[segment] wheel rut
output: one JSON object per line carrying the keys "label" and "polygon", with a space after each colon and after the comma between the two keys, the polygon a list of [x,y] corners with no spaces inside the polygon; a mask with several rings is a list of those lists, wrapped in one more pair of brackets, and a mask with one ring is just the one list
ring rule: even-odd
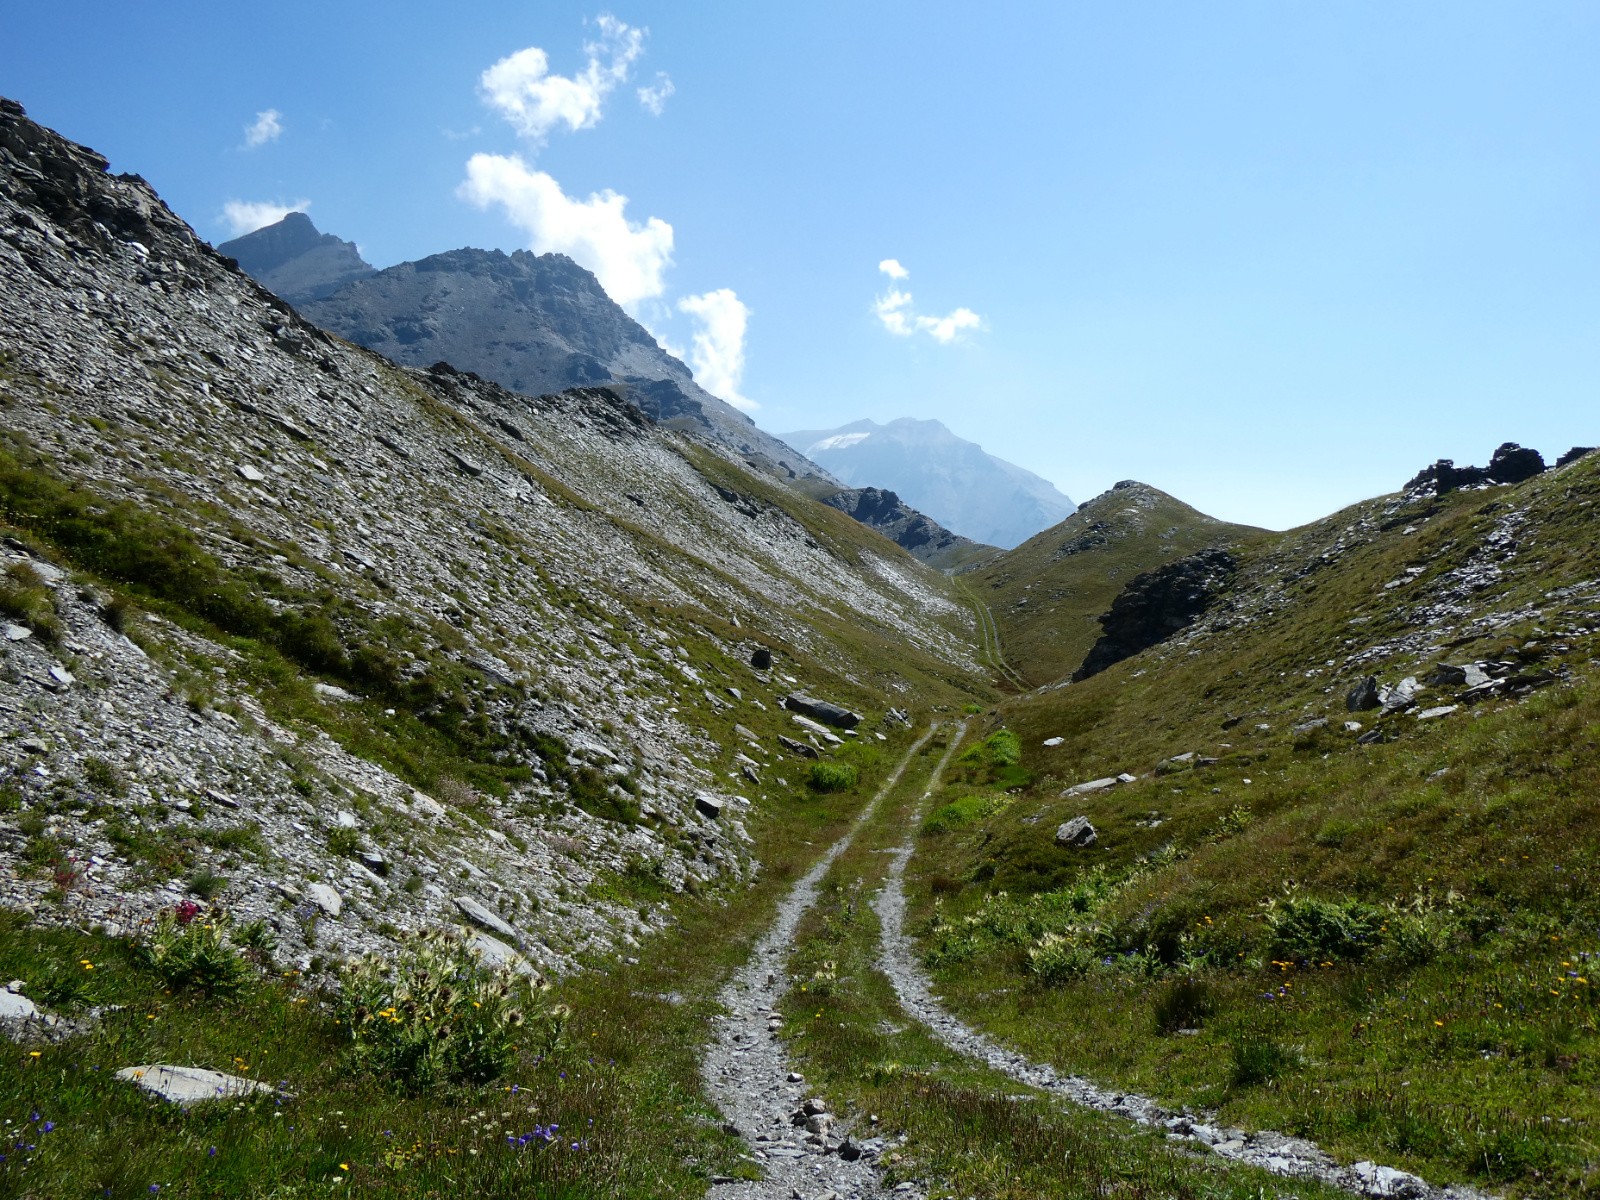
{"label": "wheel rut", "polygon": [[728,1124],[747,1141],[767,1177],[758,1181],[718,1181],[708,1193],[717,1200],[811,1200],[831,1195],[841,1200],[877,1195],[881,1191],[871,1156],[846,1148],[840,1153],[841,1137],[825,1129],[820,1137],[790,1123],[792,1115],[809,1097],[783,1045],[776,1006],[791,984],[786,967],[800,919],[817,901],[819,883],[900,780],[907,766],[941,726],[935,722],[911,745],[845,835],[832,845],[797,883],[781,903],[774,922],[753,949],[750,959],[718,996],[726,1014],[718,1021],[716,1038],[702,1060],[702,1075],[709,1093]]}
{"label": "wheel rut", "polygon": [[1009,1077],[1083,1107],[1112,1114],[1165,1131],[1167,1137],[1234,1162],[1257,1167],[1285,1177],[1316,1179],[1359,1195],[1414,1200],[1485,1200],[1484,1194],[1466,1187],[1436,1187],[1413,1175],[1366,1160],[1343,1166],[1311,1141],[1270,1131],[1248,1131],[1217,1126],[1206,1114],[1165,1108],[1144,1096],[1102,1088],[1085,1079],[1033,1061],[959,1020],[937,1000],[905,928],[904,873],[914,849],[912,830],[961,739],[957,733],[931,778],[903,843],[893,852],[883,887],[873,901],[882,929],[878,966],[891,983],[905,1013],[928,1028],[946,1047]]}

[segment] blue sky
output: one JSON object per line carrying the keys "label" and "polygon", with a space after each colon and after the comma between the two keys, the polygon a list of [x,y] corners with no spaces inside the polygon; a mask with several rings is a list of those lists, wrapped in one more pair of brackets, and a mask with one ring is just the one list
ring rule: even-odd
{"label": "blue sky", "polygon": [[1397,486],[1435,456],[1482,463],[1503,439],[1555,453],[1600,440],[1600,7],[1591,3],[1305,2],[958,4],[814,0],[804,5],[352,2],[261,6],[10,1],[0,16],[0,94],[148,180],[206,238],[226,240],[228,203],[309,203],[318,226],[352,240],[379,266],[459,246],[565,246],[628,298],[628,307],[773,431],[904,416],[933,417],[1083,499],[1124,478],[1140,478],[1218,516],[1283,528]]}

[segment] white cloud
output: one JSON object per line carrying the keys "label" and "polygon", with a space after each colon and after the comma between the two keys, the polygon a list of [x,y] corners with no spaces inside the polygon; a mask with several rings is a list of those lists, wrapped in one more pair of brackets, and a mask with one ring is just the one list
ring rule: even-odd
{"label": "white cloud", "polygon": [[874,305],[875,311],[880,321],[889,332],[901,336],[910,336],[914,331],[909,308],[912,302],[912,295],[892,286],[886,294],[877,298]]}
{"label": "white cloud", "polygon": [[666,100],[675,93],[675,85],[666,72],[657,72],[656,81],[653,85],[643,86],[637,89],[637,96],[642,106],[653,115],[659,117],[663,112]]}
{"label": "white cloud", "polygon": [[633,63],[642,55],[645,31],[626,24],[607,14],[598,18],[599,40],[585,43],[586,66],[573,77],[550,74],[548,56],[541,47],[528,47],[503,58],[481,74],[480,85],[484,101],[501,113],[523,136],[541,144],[552,130],[564,124],[571,132],[592,127],[600,120],[606,96],[627,79]]}
{"label": "white cloud", "polygon": [[231,231],[232,236],[237,237],[280,221],[291,212],[303,212],[311,206],[310,199],[300,199],[289,204],[267,201],[252,201],[230,200],[225,203],[222,216]]}
{"label": "white cloud", "polygon": [[248,148],[255,148],[278,139],[283,131],[280,112],[274,108],[257,113],[255,122],[245,127],[245,143]]}
{"label": "white cloud", "polygon": [[976,313],[966,307],[959,307],[946,316],[937,318],[920,315],[916,317],[917,328],[927,332],[937,341],[946,344],[952,341],[964,330],[982,328],[982,320]]}
{"label": "white cloud", "polygon": [[467,177],[458,188],[458,196],[483,209],[499,203],[510,221],[528,233],[530,249],[538,253],[563,252],[594,273],[611,298],[630,311],[644,301],[661,295],[664,290],[663,273],[672,261],[674,231],[669,223],[653,216],[640,225],[629,221],[625,213],[628,198],[608,189],[581,200],[567,196],[553,176],[530,168],[520,157],[478,153],[467,163]]}
{"label": "white cloud", "polygon": [[699,295],[683,297],[676,303],[679,310],[696,318],[700,327],[692,336],[690,362],[697,380],[706,390],[741,409],[752,410],[759,406],[739,392],[745,363],[744,343],[750,311],[732,289],[722,288]]}
{"label": "white cloud", "polygon": [[982,329],[983,319],[969,308],[959,307],[943,317],[923,315],[915,312],[912,294],[898,287],[896,283],[909,277],[909,271],[896,259],[884,259],[878,265],[878,269],[892,280],[886,293],[877,297],[874,302],[874,313],[887,331],[896,336],[910,337],[919,332],[924,332],[941,344],[948,344],[956,340],[964,331]]}

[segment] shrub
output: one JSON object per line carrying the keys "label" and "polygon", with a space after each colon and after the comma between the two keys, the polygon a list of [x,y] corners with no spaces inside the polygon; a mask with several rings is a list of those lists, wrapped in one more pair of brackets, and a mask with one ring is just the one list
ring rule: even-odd
{"label": "shrub", "polygon": [[446,931],[433,931],[409,938],[402,954],[381,958],[373,954],[353,961],[342,970],[339,1017],[348,1028],[360,1063],[411,1091],[421,1091],[447,1083],[484,1083],[500,1077],[511,1067],[521,1044],[548,1051],[557,1045],[568,1011],[562,1006],[545,1006],[540,997],[546,986],[516,972],[489,967],[461,935]]}
{"label": "shrub", "polygon": [[846,791],[856,786],[859,780],[859,769],[852,763],[824,761],[811,764],[808,780],[810,786],[820,792],[837,792]]}
{"label": "shrub", "polygon": [[1298,961],[1359,960],[1381,939],[1385,916],[1379,908],[1352,899],[1328,900],[1291,890],[1283,899],[1269,902],[1267,906],[1267,925],[1275,951],[1289,959]]}
{"label": "shrub", "polygon": [[1252,1032],[1244,1034],[1234,1040],[1231,1047],[1230,1081],[1234,1087],[1247,1087],[1275,1081],[1290,1073],[1300,1066],[1300,1056],[1294,1049],[1267,1035]]}
{"label": "shrub", "polygon": [[1097,963],[1095,950],[1071,938],[1053,932],[1044,934],[1027,952],[1028,970],[1044,985],[1058,984],[1085,974]]}
{"label": "shrub", "polygon": [[1159,1033],[1171,1033],[1181,1029],[1199,1028],[1217,1010],[1218,1002],[1215,990],[1207,981],[1190,976],[1184,976],[1170,981],[1158,997],[1154,1009],[1155,1022]]}
{"label": "shrub", "polygon": [[329,852],[339,857],[350,858],[356,855],[360,848],[360,837],[357,830],[344,827],[335,827],[328,832],[326,843]]}
{"label": "shrub", "polygon": [[993,815],[1003,809],[1011,798],[1003,796],[972,795],[946,804],[937,809],[925,819],[920,831],[926,835],[936,835],[946,833],[961,826]]}
{"label": "shrub", "polygon": [[228,882],[227,878],[214,872],[208,868],[202,868],[189,876],[186,882],[187,891],[204,900],[212,900],[225,889]]}
{"label": "shrub", "polygon": [[209,920],[184,920],[183,914],[170,909],[160,917],[151,939],[139,948],[139,957],[173,988],[193,988],[210,996],[230,997],[239,994],[253,978],[251,967],[226,943],[226,919],[217,913]]}
{"label": "shrub", "polygon": [[86,783],[97,791],[113,796],[124,796],[126,789],[126,784],[118,768],[107,760],[97,756],[88,756],[83,763],[83,772]]}

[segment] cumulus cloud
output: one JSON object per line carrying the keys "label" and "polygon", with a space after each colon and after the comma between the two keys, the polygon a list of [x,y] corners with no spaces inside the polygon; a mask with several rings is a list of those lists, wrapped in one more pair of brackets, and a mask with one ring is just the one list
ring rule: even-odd
{"label": "cumulus cloud", "polygon": [[225,203],[222,216],[233,236],[237,237],[280,221],[291,212],[305,212],[311,205],[310,199],[301,199],[288,204],[270,201],[253,201],[231,200]]}
{"label": "cumulus cloud", "polygon": [[637,95],[641,105],[654,116],[661,116],[667,99],[675,93],[675,85],[666,72],[657,72],[655,83],[637,88]]}
{"label": "cumulus cloud", "polygon": [[698,382],[708,391],[743,410],[754,410],[759,406],[739,392],[745,363],[745,338],[750,310],[731,289],[721,288],[701,294],[681,298],[676,305],[679,310],[695,318],[699,326],[691,338],[690,363]]}
{"label": "cumulus cloud", "polygon": [[278,139],[283,131],[280,112],[274,108],[257,113],[254,122],[245,127],[245,145],[249,148],[255,148]]}
{"label": "cumulus cloud", "polygon": [[478,153],[468,161],[466,178],[458,189],[458,196],[482,209],[499,204],[510,221],[528,234],[529,248],[538,253],[563,252],[594,273],[613,300],[631,311],[642,302],[660,296],[664,290],[663,272],[672,263],[673,227],[659,218],[649,217],[641,226],[626,217],[627,198],[607,188],[582,200],[567,196],[551,175],[531,168],[519,157]]}
{"label": "cumulus cloud", "polygon": [[887,331],[896,336],[910,337],[919,332],[925,333],[941,344],[948,344],[957,339],[964,331],[982,329],[983,319],[970,308],[959,307],[944,316],[930,316],[915,312],[912,294],[896,285],[908,278],[910,273],[897,259],[884,259],[878,265],[878,269],[892,281],[887,291],[874,300],[874,313]]}
{"label": "cumulus cloud", "polygon": [[484,101],[503,115],[524,137],[541,144],[553,129],[564,125],[570,132],[592,127],[600,120],[606,97],[627,79],[633,64],[642,54],[645,31],[626,24],[607,14],[597,18],[598,40],[585,43],[586,66],[573,77],[550,74],[547,52],[538,47],[527,47],[500,60],[481,74],[480,87]]}

